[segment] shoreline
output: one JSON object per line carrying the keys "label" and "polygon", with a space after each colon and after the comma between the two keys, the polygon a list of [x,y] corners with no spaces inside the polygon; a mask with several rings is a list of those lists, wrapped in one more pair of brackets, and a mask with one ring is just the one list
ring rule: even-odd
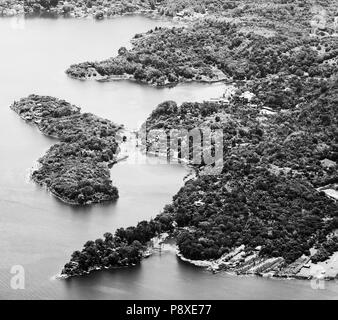
{"label": "shoreline", "polygon": [[97,21],[107,20],[117,18],[132,16],[139,16],[157,20],[170,21],[176,23],[187,23],[192,22],[205,17],[208,14],[201,15],[195,12],[194,14],[190,15],[183,15],[178,12],[174,16],[162,14],[156,9],[153,10],[149,9],[142,9],[131,12],[116,13],[109,15],[105,12],[103,12],[103,16],[97,17],[96,18],[96,14],[101,11],[99,10],[96,12],[84,12],[86,11],[78,12],[64,13],[62,9],[58,8],[53,10],[43,10],[39,12],[24,12],[23,10],[15,9],[11,9],[7,8],[5,13],[0,14],[0,18],[10,18],[17,17],[26,19],[35,18],[51,18],[56,19],[60,18],[69,19],[85,19]]}
{"label": "shoreline", "polygon": [[[215,273],[225,272],[228,274],[235,276],[254,276],[275,279],[300,280],[321,280],[330,281],[334,280],[338,278],[338,269],[335,276],[325,276],[322,272],[318,272],[315,274],[299,274],[304,267],[305,263],[301,266],[299,271],[296,273],[284,273],[282,268],[281,273],[275,272],[270,271],[268,266],[265,270],[260,271],[248,272],[243,271],[239,270],[244,266],[239,266],[239,269],[234,268],[224,268],[222,265],[222,257],[216,260],[192,260],[184,257],[176,245],[176,256],[182,261],[188,263],[197,267],[205,269],[210,272]],[[279,263],[281,258],[263,258],[262,264],[267,263],[271,263],[270,259],[276,259],[275,264]],[[335,252],[329,260],[334,256],[338,256],[338,252]],[[292,264],[284,266],[284,269],[286,269],[292,265]]]}
{"label": "shoreline", "polygon": [[62,274],[62,273],[55,275],[55,278],[59,280],[64,280],[69,279],[75,277],[80,277],[91,274],[92,273],[96,271],[110,270],[114,270],[124,268],[128,268],[133,267],[141,263],[143,259],[146,259],[150,257],[156,252],[156,248],[165,242],[166,239],[171,236],[168,233],[164,232],[153,238],[152,238],[142,252],[142,256],[141,260],[137,263],[136,263],[129,265],[114,266],[108,267],[100,267],[96,266],[91,268],[90,267],[88,271],[82,271],[81,273],[77,274],[70,275],[68,274]]}
{"label": "shoreline", "polygon": [[[198,268],[204,269],[213,274],[220,273],[224,273],[228,275],[237,277],[244,276],[259,277],[277,280],[303,280],[305,281],[318,280],[330,281],[338,279],[338,270],[336,270],[337,276],[326,276],[321,272],[314,274],[307,275],[296,273],[283,273],[283,271],[292,266],[292,263],[283,267],[279,273],[276,273],[270,270],[271,266],[280,264],[285,260],[281,257],[273,258],[261,258],[261,262],[258,266],[266,269],[250,272],[241,271],[242,265],[237,268],[226,268],[222,265],[225,256],[223,256],[215,260],[192,260],[184,257],[180,252],[177,245],[169,243],[166,241],[176,238],[172,235],[175,231],[169,234],[165,232],[155,237],[151,240],[143,251],[141,260],[135,264],[121,266],[101,267],[96,266],[87,271],[72,275],[63,274],[59,274],[55,276],[56,279],[61,280],[84,276],[91,274],[97,271],[114,270],[124,268],[130,268],[142,263],[142,260],[153,256],[159,249],[163,245],[167,245],[173,250],[168,250],[164,249],[164,251],[170,251],[183,262],[190,264]],[[236,256],[241,255],[244,246],[242,245],[228,254],[232,259],[236,259]],[[338,257],[338,251],[332,255]],[[305,266],[303,265],[300,270]]]}
{"label": "shoreline", "polygon": [[69,74],[66,69],[65,72],[69,78],[76,80],[83,81],[90,81],[106,82],[123,81],[127,81],[134,82],[138,84],[145,85],[157,88],[172,88],[177,86],[181,84],[200,83],[205,84],[214,84],[218,83],[231,84],[235,81],[227,77],[219,79],[190,79],[180,80],[176,82],[171,83],[161,84],[160,85],[145,81],[135,79],[133,75],[127,74],[123,75],[99,76],[90,76],[79,77]]}
{"label": "shoreline", "polygon": [[[267,278],[273,280],[290,280],[288,281],[297,280],[308,281],[315,280],[332,281],[336,280],[338,276],[332,276],[328,277],[321,274],[315,275],[282,274],[282,275],[269,272],[240,272],[235,269],[215,269],[210,266],[215,262],[211,260],[193,260],[185,258],[178,250],[177,246],[169,245],[176,251],[175,256],[179,258],[183,262],[187,263],[194,266],[198,268],[204,269],[213,274],[219,273],[223,273],[235,277],[239,277],[243,276],[256,277]],[[64,274],[58,274],[54,276],[58,280],[65,280],[70,279],[74,277],[80,277],[92,274],[92,273],[100,271],[116,270],[124,268],[130,268],[135,266],[141,264],[143,259],[146,259],[154,255],[154,253],[157,251],[150,247],[144,250],[141,261],[135,264],[125,266],[103,267],[95,267],[83,272],[79,274],[70,275]],[[270,260],[267,257],[266,260]]]}

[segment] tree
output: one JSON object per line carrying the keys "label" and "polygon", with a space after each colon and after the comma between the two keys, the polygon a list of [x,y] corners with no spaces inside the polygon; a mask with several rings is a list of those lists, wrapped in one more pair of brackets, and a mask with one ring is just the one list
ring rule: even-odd
{"label": "tree", "polygon": [[114,238],[113,237],[112,233],[108,232],[107,232],[105,233],[104,234],[105,242],[108,243],[112,242]]}

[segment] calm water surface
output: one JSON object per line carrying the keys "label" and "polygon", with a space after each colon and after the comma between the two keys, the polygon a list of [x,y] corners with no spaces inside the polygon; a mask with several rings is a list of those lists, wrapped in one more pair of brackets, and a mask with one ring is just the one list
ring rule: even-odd
{"label": "calm water surface", "polygon": [[[114,204],[93,206],[89,208],[76,208],[65,205],[51,196],[45,190],[28,181],[29,170],[35,162],[55,141],[44,136],[31,126],[25,123],[8,108],[11,102],[32,93],[50,95],[66,99],[85,110],[135,129],[161,101],[172,99],[179,103],[183,101],[197,101],[220,96],[224,89],[224,85],[182,85],[172,89],[158,89],[126,81],[107,83],[77,81],[68,78],[63,72],[70,64],[87,60],[98,60],[115,55],[121,46],[130,46],[129,40],[135,33],[142,32],[160,25],[169,25],[168,22],[152,20],[142,17],[124,17],[98,22],[89,20],[57,19],[0,19],[0,150],[0,298],[12,299],[126,299],[177,298],[181,299],[206,298],[216,299],[285,298],[322,298],[333,299],[337,297],[338,291],[335,283],[328,283],[325,290],[313,290],[307,281],[270,280],[254,277],[235,277],[224,274],[213,274],[179,261],[172,250],[168,250],[147,259],[139,266],[129,269],[100,272],[84,277],[63,281],[54,279],[75,249],[79,249],[86,240],[99,238],[106,231],[114,231],[117,227],[133,225],[141,220],[154,217],[181,187],[187,171],[179,165],[162,165],[122,163],[112,168],[112,177],[120,192],[120,199]],[[25,290],[14,290],[10,288],[11,270],[12,265],[23,265],[26,277]]]}

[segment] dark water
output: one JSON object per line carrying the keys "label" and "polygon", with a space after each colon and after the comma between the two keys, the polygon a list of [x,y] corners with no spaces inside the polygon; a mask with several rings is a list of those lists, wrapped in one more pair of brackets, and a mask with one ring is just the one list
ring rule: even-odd
{"label": "dark water", "polygon": [[[201,100],[222,95],[224,85],[184,85],[171,89],[158,89],[126,81],[109,83],[83,82],[67,78],[63,71],[71,64],[79,61],[102,59],[115,54],[120,46],[129,46],[129,39],[135,34],[169,22],[152,20],[142,17],[125,17],[107,21],[97,22],[89,20],[41,19],[21,20],[15,19],[0,19],[0,151],[0,298],[11,299],[105,299],[184,298],[238,299],[261,298],[336,298],[338,291],[335,283],[326,284],[326,290],[313,290],[309,282],[303,281],[270,280],[253,277],[235,277],[223,274],[213,274],[179,261],[171,249],[151,257],[135,268],[94,273],[90,276],[63,281],[54,279],[70,256],[71,252],[81,247],[86,240],[99,238],[106,231],[114,231],[117,227],[132,225],[143,219],[154,217],[172,197],[183,184],[183,178],[187,173],[183,167],[176,165],[159,165],[123,162],[112,169],[112,177],[120,192],[120,199],[114,204],[93,206],[89,208],[76,208],[65,205],[28,180],[29,170],[35,162],[55,141],[42,135],[34,128],[20,120],[8,107],[14,100],[32,93],[53,95],[67,100],[80,106],[85,110],[124,124],[130,128],[135,128],[145,119],[158,103],[170,99],[180,102]],[[25,290],[14,290],[10,288],[11,267],[19,264],[25,268]]]}

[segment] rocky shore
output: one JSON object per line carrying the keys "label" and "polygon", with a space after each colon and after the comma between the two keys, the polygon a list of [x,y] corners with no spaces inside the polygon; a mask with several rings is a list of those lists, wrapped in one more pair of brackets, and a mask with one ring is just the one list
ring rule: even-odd
{"label": "rocky shore", "polygon": [[55,196],[63,202],[74,205],[84,205],[108,201],[115,201],[118,197],[118,190],[112,185],[109,168],[116,162],[118,151],[117,133],[122,127],[116,125],[109,121],[88,113],[81,113],[80,108],[60,99],[47,96],[31,95],[12,104],[11,108],[24,120],[35,125],[45,135],[61,140],[61,142],[52,146],[43,157],[39,159],[39,166],[32,173],[31,177],[38,184],[44,186]]}
{"label": "rocky shore", "polygon": [[[338,266],[336,260],[338,253],[335,253],[331,258],[326,261],[315,264],[311,262],[311,256],[303,255],[291,264],[287,264],[282,257],[274,257],[270,258],[266,257],[261,257],[259,254],[262,246],[258,246],[247,253],[244,245],[243,245],[215,260],[193,260],[185,258],[177,249],[177,256],[183,261],[208,270],[215,273],[218,272],[226,272],[237,275],[253,275],[267,277],[309,280],[313,279],[326,280],[333,280],[337,278],[338,274]],[[317,250],[311,249],[313,253]]]}

